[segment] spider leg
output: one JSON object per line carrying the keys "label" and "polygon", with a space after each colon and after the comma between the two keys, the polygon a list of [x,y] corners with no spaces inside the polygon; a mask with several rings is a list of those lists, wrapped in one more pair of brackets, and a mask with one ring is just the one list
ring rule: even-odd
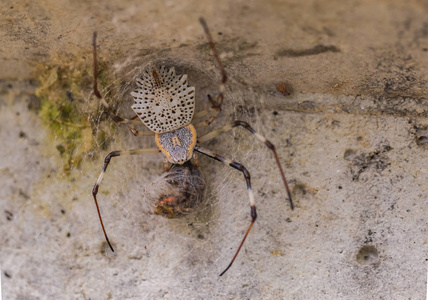
{"label": "spider leg", "polygon": [[[194,120],[196,120],[206,116],[211,113],[217,113],[215,112],[219,109],[218,108],[212,107],[211,108],[204,110],[194,114],[193,119]],[[203,121],[205,122],[201,122],[198,124],[194,126],[200,126],[204,125],[207,126],[209,125],[207,121]]]}
{"label": "spider leg", "polygon": [[165,172],[169,171],[170,167],[169,162],[165,156],[163,163],[164,169]]}
{"label": "spider leg", "polygon": [[[154,132],[150,131],[138,131],[133,124],[128,124],[129,128],[131,132],[134,136],[154,136],[155,134]],[[139,117],[138,116],[138,115],[136,115],[129,120],[134,120]]]}
{"label": "spider leg", "polygon": [[[131,132],[134,136],[154,136],[155,134],[154,132],[150,131],[138,131],[133,124],[128,124],[128,126]],[[139,117],[138,116],[138,115],[135,115],[134,117],[129,120],[133,120]]]}
{"label": "spider leg", "polygon": [[[94,71],[94,84],[93,88],[95,96],[97,97],[105,108],[107,113],[111,118],[111,119],[117,123],[121,123],[134,124],[142,125],[140,120],[135,120],[135,117],[134,117],[130,119],[124,118],[117,116],[113,108],[111,108],[104,98],[102,96],[98,89],[97,85],[98,79],[98,64],[97,57],[96,40],[97,34],[95,31],[93,34],[93,49]],[[131,131],[133,130],[130,127]]]}
{"label": "spider leg", "polygon": [[212,113],[207,120],[201,123],[207,126],[211,124],[217,116],[221,110],[221,106],[223,101],[225,89],[225,84],[227,80],[227,76],[225,70],[214,43],[211,34],[204,18],[201,17],[199,20],[203,28],[208,40],[210,46],[221,73],[222,77],[219,87],[219,92],[215,100],[209,95],[207,95],[210,102],[212,106],[211,107]]}
{"label": "spider leg", "polygon": [[134,136],[154,136],[155,134],[155,132],[149,131],[138,131],[132,124],[128,124],[129,128],[131,132]]}
{"label": "spider leg", "polygon": [[196,144],[195,151],[196,151],[230,166],[242,172],[245,178],[249,195],[249,199],[251,211],[251,216],[252,220],[250,224],[238,249],[229,265],[227,267],[220,275],[221,276],[231,267],[242,247],[257,217],[255,202],[253,192],[251,188],[251,181],[250,174],[246,168],[241,164],[230,160],[197,145]]}
{"label": "spider leg", "polygon": [[199,112],[194,115],[193,120],[195,120],[206,116],[209,115],[208,119],[204,121],[198,123],[194,125],[195,127],[208,126],[210,125],[221,111],[221,106],[217,104],[212,104],[215,102],[214,101],[210,95],[207,95],[212,105],[210,109],[204,110]]}
{"label": "spider leg", "polygon": [[104,164],[102,171],[99,176],[97,181],[94,186],[92,192],[97,210],[101,225],[107,242],[111,250],[114,252],[114,250],[110,242],[109,241],[102,219],[96,195],[97,195],[99,187],[102,181],[104,174],[106,171],[112,157],[127,155],[147,154],[154,153],[158,153],[161,151],[157,148],[149,148],[145,149],[127,150],[118,151],[114,151],[108,154],[105,159]]}
{"label": "spider leg", "polygon": [[199,167],[199,159],[196,153],[194,151],[193,158],[193,162],[196,167]]}
{"label": "spider leg", "polygon": [[275,146],[268,140],[263,136],[257,133],[247,122],[237,120],[229,124],[228,124],[222,128],[215,130],[198,138],[198,143],[202,143],[207,141],[221,134],[230,130],[235,127],[240,126],[244,128],[250,132],[259,140],[265,144],[273,153],[278,167],[280,171],[281,176],[287,192],[290,204],[291,209],[294,210],[294,206],[291,195],[290,189],[286,180],[283,169],[280,163],[276,150]]}

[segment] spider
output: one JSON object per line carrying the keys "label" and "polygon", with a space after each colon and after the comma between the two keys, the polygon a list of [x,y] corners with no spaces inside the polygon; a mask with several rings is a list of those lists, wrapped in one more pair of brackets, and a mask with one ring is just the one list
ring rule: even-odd
{"label": "spider", "polygon": [[[93,188],[92,192],[103,232],[110,249],[115,252],[108,238],[102,219],[96,196],[104,175],[112,158],[117,156],[156,153],[164,153],[166,165],[170,163],[174,166],[186,166],[191,169],[191,159],[196,156],[195,151],[225,164],[241,172],[244,176],[248,192],[251,216],[251,222],[234,256],[229,264],[220,275],[221,276],[231,267],[240,251],[257,217],[254,195],[251,187],[250,172],[241,164],[224,157],[201,146],[205,142],[235,127],[242,127],[254,135],[256,139],[262,142],[272,151],[288,196],[289,201],[292,211],[294,207],[289,187],[287,182],[274,145],[263,136],[256,132],[248,123],[238,120],[232,122],[219,129],[214,130],[198,138],[195,127],[209,126],[219,114],[223,100],[227,78],[226,73],[215,46],[210,32],[204,18],[199,19],[221,73],[221,80],[218,94],[215,99],[208,94],[208,99],[212,107],[195,115],[195,88],[188,85],[186,74],[176,75],[174,68],[168,69],[164,66],[160,67],[152,66],[143,72],[143,76],[137,79],[137,89],[131,93],[134,99],[132,108],[137,115],[130,119],[119,117],[102,96],[97,87],[97,64],[96,31],[93,36],[94,78],[93,90],[95,95],[106,109],[106,113],[117,123],[123,123],[128,125],[131,132],[136,136],[155,136],[156,143],[158,148],[148,148],[129,150],[113,151],[106,156],[103,168]],[[138,131],[134,125],[142,123],[151,131]],[[191,125],[194,121],[206,116],[207,120]],[[163,204],[171,200],[167,198],[158,203]]]}

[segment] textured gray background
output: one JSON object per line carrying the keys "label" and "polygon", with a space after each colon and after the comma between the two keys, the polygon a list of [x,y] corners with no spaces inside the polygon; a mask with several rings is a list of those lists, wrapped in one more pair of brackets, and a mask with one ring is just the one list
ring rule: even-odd
{"label": "textured gray background", "polygon": [[[6,1],[1,2],[0,34],[2,42],[0,52],[0,138],[2,142],[0,162],[0,264],[3,299],[423,299],[426,289],[427,227],[427,195],[428,169],[426,165],[428,52],[428,5],[426,1],[232,1],[209,2],[193,1],[110,1],[89,4],[84,1]],[[185,219],[169,220],[152,214],[145,192],[162,172],[162,158],[155,155],[144,157],[122,157],[113,159],[99,194],[105,225],[117,251],[113,255],[106,247],[90,192],[108,151],[155,145],[151,138],[135,138],[124,128],[117,128],[108,150],[100,150],[69,175],[64,174],[55,136],[28,104],[38,83],[32,73],[36,65],[58,63],[58,57],[71,62],[84,58],[91,64],[91,35],[95,29],[99,34],[100,55],[120,86],[128,87],[132,72],[152,61],[175,65],[188,73],[190,83],[196,87],[201,108],[206,102],[206,92],[214,93],[219,76],[198,20],[199,15],[207,19],[230,78],[223,113],[211,126],[218,127],[237,116],[249,122],[276,145],[296,202],[296,211],[290,211],[273,157],[265,147],[239,128],[207,143],[207,147],[243,163],[252,175],[259,217],[234,266],[222,277],[218,276],[231,259],[250,221],[247,195],[243,175],[216,162],[201,157],[201,166],[209,184],[206,205]],[[126,93],[109,93],[108,85],[101,91],[119,104],[121,114],[130,115],[131,97]],[[286,97],[276,89],[283,82],[294,92]],[[97,100],[88,94],[87,103],[93,103]],[[358,255],[361,248],[372,251]]]}

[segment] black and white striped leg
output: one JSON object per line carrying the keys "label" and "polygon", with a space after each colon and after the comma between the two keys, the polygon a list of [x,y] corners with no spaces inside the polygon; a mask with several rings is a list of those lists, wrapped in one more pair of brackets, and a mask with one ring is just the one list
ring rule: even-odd
{"label": "black and white striped leg", "polygon": [[278,157],[275,146],[268,140],[263,136],[257,133],[247,122],[237,120],[229,124],[228,124],[222,128],[213,131],[205,135],[198,138],[198,143],[202,143],[207,141],[221,134],[230,130],[235,127],[241,126],[253,134],[257,139],[265,144],[273,153],[278,167],[280,171],[281,176],[287,192],[290,206],[293,211],[294,206],[291,195],[290,189],[286,180],[283,169]]}
{"label": "black and white striped leg", "polygon": [[249,195],[249,199],[251,211],[251,216],[252,220],[238,249],[229,265],[227,267],[220,275],[221,276],[231,267],[242,247],[257,217],[255,202],[254,195],[251,186],[251,179],[250,174],[246,168],[241,164],[230,160],[197,145],[194,150],[196,151],[230,166],[242,172],[245,178]]}
{"label": "black and white striped leg", "polygon": [[112,158],[117,156],[130,155],[145,154],[160,153],[160,150],[157,148],[148,148],[146,149],[127,150],[119,151],[114,151],[108,154],[105,159],[104,164],[102,171],[99,176],[97,181],[93,188],[92,192],[97,210],[101,225],[107,242],[111,250],[114,252],[114,250],[110,242],[109,241],[102,219],[96,195],[97,195],[99,187],[102,181],[104,174],[106,171],[111,159]]}

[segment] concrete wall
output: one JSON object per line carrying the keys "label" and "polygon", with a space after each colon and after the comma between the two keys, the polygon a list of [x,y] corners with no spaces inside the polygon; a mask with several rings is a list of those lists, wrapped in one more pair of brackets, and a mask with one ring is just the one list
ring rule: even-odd
{"label": "concrete wall", "polygon": [[[0,138],[2,142],[0,162],[0,262],[3,299],[423,299],[426,292],[427,227],[427,152],[428,8],[427,1],[190,1],[17,1],[3,0],[0,10]],[[100,91],[121,115],[132,117],[130,92],[136,79],[148,63],[171,66],[189,75],[189,83],[197,88],[197,111],[208,107],[207,94],[216,95],[220,75],[198,20],[201,15],[206,18],[229,77],[223,111],[209,128],[200,128],[200,135],[240,117],[275,144],[297,207],[291,211],[272,153],[248,133],[239,127],[206,143],[205,147],[244,164],[251,173],[259,217],[232,268],[223,277],[218,276],[231,260],[251,220],[245,181],[240,172],[199,155],[199,161],[208,185],[204,203],[183,219],[168,219],[154,214],[149,195],[156,188],[163,170],[163,157],[154,155],[113,158],[98,195],[106,228],[116,252],[109,251],[101,230],[91,192],[108,151],[156,146],[152,137],[134,137],[125,126],[117,126],[103,114],[98,100],[92,94],[92,33],[97,30],[100,67]]]}

